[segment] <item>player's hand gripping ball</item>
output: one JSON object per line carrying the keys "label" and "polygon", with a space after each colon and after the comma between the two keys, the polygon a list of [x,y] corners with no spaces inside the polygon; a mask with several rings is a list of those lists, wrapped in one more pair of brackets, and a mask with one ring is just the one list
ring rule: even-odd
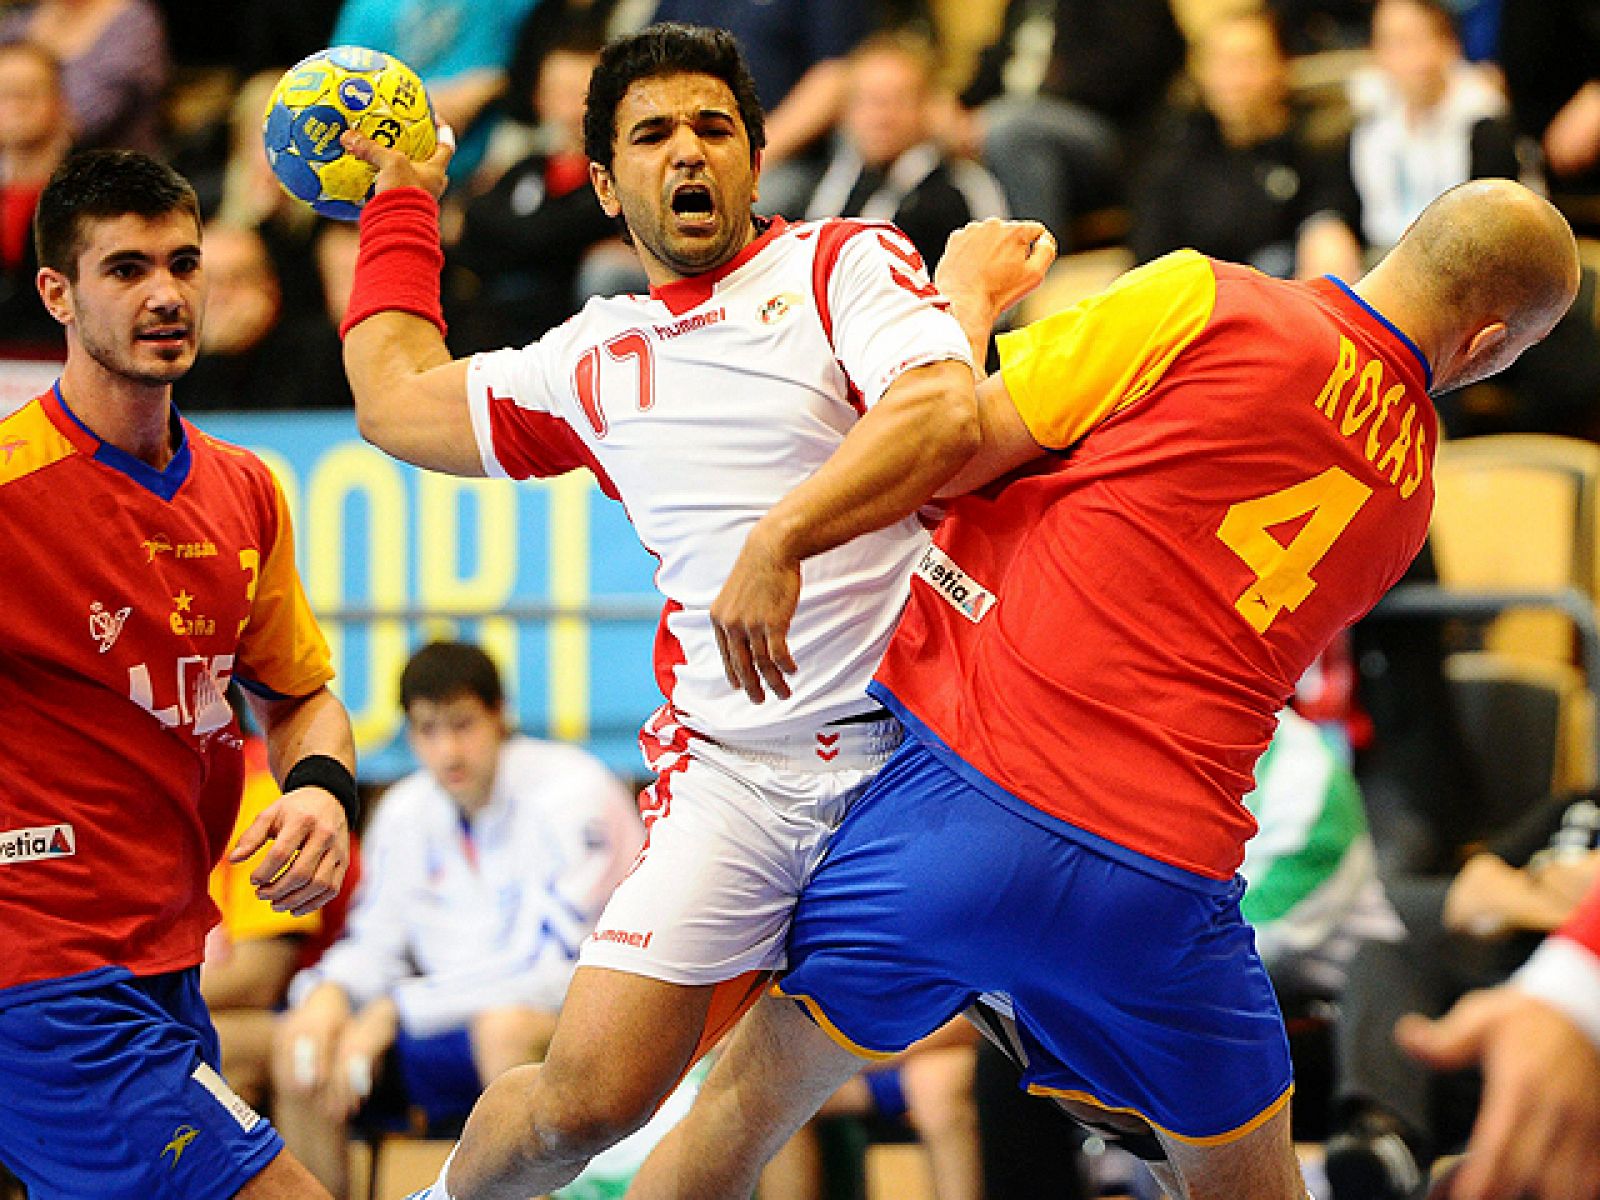
{"label": "player's hand gripping ball", "polygon": [[324,217],[355,221],[372,192],[376,169],[345,151],[339,138],[350,127],[382,145],[396,147],[417,161],[429,158],[436,146],[435,122],[426,90],[415,72],[392,56],[360,47],[344,46],[314,53],[287,71],[273,90],[264,118],[264,141],[269,164],[284,188]]}

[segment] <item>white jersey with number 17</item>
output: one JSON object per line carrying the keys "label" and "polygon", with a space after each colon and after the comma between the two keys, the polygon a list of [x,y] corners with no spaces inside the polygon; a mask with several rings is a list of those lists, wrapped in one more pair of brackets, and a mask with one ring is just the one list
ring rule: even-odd
{"label": "white jersey with number 17", "polygon": [[624,503],[644,547],[658,559],[657,584],[667,601],[656,642],[655,675],[677,719],[696,732],[731,742],[799,733],[875,707],[864,692],[903,606],[911,571],[928,538],[913,517],[808,560],[788,643],[798,666],[791,698],[754,705],[726,682],[708,613],[754,522],[827,460],[861,417],[905,371],[940,360],[971,361],[966,339],[906,237],[891,225],[832,220],[788,225],[777,220],[725,267],[635,296],[592,299],[578,315],[531,345],[475,356],[468,372],[469,402],[483,463],[489,475],[528,479],[589,465],[607,492]]}

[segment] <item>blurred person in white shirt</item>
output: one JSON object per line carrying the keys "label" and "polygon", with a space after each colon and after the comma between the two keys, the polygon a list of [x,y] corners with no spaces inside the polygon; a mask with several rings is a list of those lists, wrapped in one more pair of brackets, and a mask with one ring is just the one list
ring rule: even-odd
{"label": "blurred person in white shirt", "polygon": [[389,790],[366,830],[363,874],[344,935],[316,965],[296,976],[277,1038],[273,1076],[284,1137],[337,1197],[347,1194],[346,1155],[349,1122],[361,1109],[376,1120],[420,1107],[436,1123],[466,1116],[482,1087],[510,1067],[542,1059],[583,940],[642,845],[642,830],[630,794],[604,766],[583,750],[510,732],[498,670],[481,648],[459,643],[435,643],[417,651],[402,674],[400,689],[410,744],[423,768]]}

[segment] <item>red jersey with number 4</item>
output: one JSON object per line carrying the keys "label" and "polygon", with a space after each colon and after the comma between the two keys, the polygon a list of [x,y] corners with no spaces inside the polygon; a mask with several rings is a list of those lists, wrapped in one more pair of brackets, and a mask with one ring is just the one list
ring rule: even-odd
{"label": "red jersey with number 4", "polygon": [[288,514],[276,483],[262,462],[181,422],[182,443],[167,469],[157,471],[94,437],[53,390],[0,423],[0,542],[7,564],[0,572],[0,714],[5,766],[0,786],[0,989],[119,965],[141,976],[195,965],[217,913],[207,894],[207,877],[232,828],[242,781],[242,744],[224,693],[231,677],[267,694],[307,695],[332,677],[327,647],[312,619],[296,574]]}
{"label": "red jersey with number 4", "polygon": [[1036,441],[1059,452],[1016,478],[956,502],[918,569],[910,605],[877,677],[879,694],[997,790],[1123,848],[1206,877],[1230,878],[1256,825],[1241,801],[1253,786],[1253,769],[1298,678],[1335,634],[1370,608],[1399,577],[1424,542],[1433,500],[1431,468],[1437,433],[1425,362],[1414,345],[1338,281],[1283,282],[1185,250],[1132,272],[1106,293],[1001,339],[1004,384]]}

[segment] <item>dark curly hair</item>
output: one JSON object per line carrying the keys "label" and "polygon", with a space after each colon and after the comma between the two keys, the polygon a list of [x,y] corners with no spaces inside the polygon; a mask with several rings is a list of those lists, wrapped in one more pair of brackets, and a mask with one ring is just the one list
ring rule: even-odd
{"label": "dark curly hair", "polygon": [[584,122],[585,152],[590,159],[609,170],[613,161],[617,109],[630,86],[640,79],[688,73],[703,74],[722,80],[732,92],[750,143],[752,158],[765,146],[764,116],[753,81],[734,37],[725,30],[674,23],[658,23],[630,36],[615,39],[606,46],[590,79]]}

